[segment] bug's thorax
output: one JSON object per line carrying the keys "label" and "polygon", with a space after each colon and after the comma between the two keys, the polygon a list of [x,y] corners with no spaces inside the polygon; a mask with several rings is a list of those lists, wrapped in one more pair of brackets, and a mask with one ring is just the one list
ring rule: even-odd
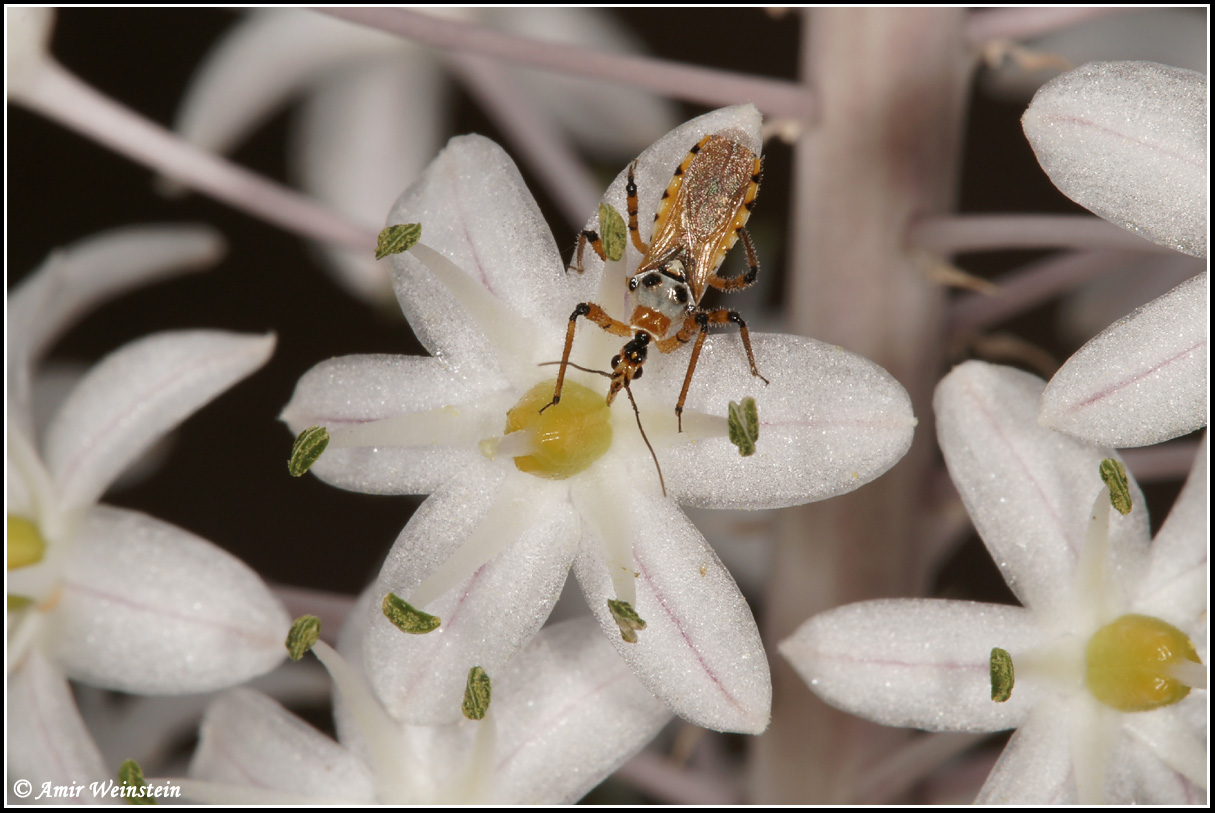
{"label": "bug's thorax", "polygon": [[655,260],[648,258],[628,281],[630,315],[629,326],[649,332],[655,338],[665,338],[673,329],[677,330],[689,313],[695,309],[698,301],[688,280],[686,257],[686,252],[678,248]]}

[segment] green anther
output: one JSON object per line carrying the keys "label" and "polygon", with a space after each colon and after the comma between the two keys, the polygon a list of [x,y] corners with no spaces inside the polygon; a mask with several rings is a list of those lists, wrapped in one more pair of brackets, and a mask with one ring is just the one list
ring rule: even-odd
{"label": "green anther", "polygon": [[409,634],[426,634],[438,628],[441,623],[440,618],[423,612],[415,608],[394,593],[388,593],[384,598],[382,604],[382,611],[386,618],[402,631]]}
{"label": "green anther", "polygon": [[37,525],[27,518],[11,514],[7,516],[6,539],[7,569],[12,570],[39,563],[45,554],[46,544]]}
{"label": "green anther", "polygon": [[126,802],[133,805],[156,805],[157,801],[154,796],[141,792],[147,785],[141,768],[135,760],[129,759],[122,763],[119,769],[118,776],[121,785],[125,788],[140,789],[135,792],[126,791],[122,795]]}
{"label": "green anther", "polygon": [[990,655],[990,667],[991,697],[993,701],[1000,703],[1006,702],[1010,699],[1014,684],[1014,668],[1012,659],[1009,652],[1000,648],[992,648]]}
{"label": "green anther", "polygon": [[619,626],[623,640],[629,643],[636,643],[638,639],[636,632],[646,629],[646,622],[639,615],[629,602],[609,599],[608,604],[611,614]]}
{"label": "green anther", "polygon": [[488,710],[491,699],[491,684],[489,676],[481,666],[474,666],[469,671],[462,706],[463,715],[470,720],[480,720],[484,718]]}
{"label": "green anther", "polygon": [[312,426],[302,431],[297,437],[294,443],[288,465],[289,473],[294,477],[299,477],[306,473],[326,449],[329,439],[329,435],[326,428],[318,426]]}
{"label": "green anther", "polygon": [[413,247],[420,238],[422,229],[420,224],[400,224],[387,227],[379,233],[375,257],[379,260],[386,256],[402,253]]}
{"label": "green anther", "polygon": [[1111,458],[1106,458],[1100,463],[1099,470],[1101,478],[1109,489],[1112,506],[1123,515],[1129,514],[1132,509],[1132,503],[1126,470],[1122,462]]}
{"label": "green anther", "polygon": [[319,639],[321,624],[319,617],[311,615],[304,615],[294,621],[285,643],[291,660],[298,661],[309,651]]}
{"label": "green anther", "polygon": [[738,447],[740,456],[746,457],[754,454],[759,431],[759,425],[757,407],[754,398],[748,397],[743,399],[741,405],[733,401],[729,402],[728,413],[728,432],[730,441]]}
{"label": "green anther", "polygon": [[623,255],[625,250],[627,235],[627,231],[624,219],[616,209],[608,204],[600,202],[599,211],[599,224],[600,234],[604,251],[609,261],[618,261]]}

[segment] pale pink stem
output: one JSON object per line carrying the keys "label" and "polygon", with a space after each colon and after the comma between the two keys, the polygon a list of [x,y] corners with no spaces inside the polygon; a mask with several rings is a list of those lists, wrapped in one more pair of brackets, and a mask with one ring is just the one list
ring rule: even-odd
{"label": "pale pink stem", "polygon": [[343,19],[389,32],[418,42],[511,61],[518,64],[550,69],[566,75],[585,76],[642,88],[664,95],[713,106],[751,102],[768,114],[808,120],[813,117],[813,101],[806,89],[788,81],[741,75],[726,71],[688,66],[682,63],[649,57],[605,53],[575,46],[524,38],[475,25],[451,21],[407,10],[386,8],[327,8],[321,10]]}
{"label": "pale pink stem", "polygon": [[718,772],[710,774],[684,767],[653,751],[647,750],[632,759],[619,769],[617,776],[636,788],[644,791],[662,802],[685,805],[721,805],[738,804],[742,802],[740,788],[728,784]]}
{"label": "pale pink stem", "polygon": [[1130,232],[1098,218],[1085,215],[947,215],[921,219],[910,226],[907,233],[908,243],[914,247],[945,255],[976,251],[1064,248],[1077,249],[1110,249],[1151,252],[1168,252],[1173,250],[1152,243]]}
{"label": "pale pink stem", "polygon": [[373,253],[377,234],[299,193],[279,185],[182,140],[169,131],[89,86],[57,63],[47,59],[36,78],[9,97],[67,128],[78,132],[143,165],[254,216],[304,237]]}
{"label": "pale pink stem", "polygon": [[1013,8],[974,12],[968,18],[964,33],[966,41],[972,46],[981,47],[991,41],[1000,39],[1023,40],[1122,11],[1144,10],[1140,8],[1076,8],[1042,7],[1038,8]]}
{"label": "pale pink stem", "polygon": [[1065,253],[1023,266],[993,280],[1000,290],[994,295],[971,293],[963,294],[952,307],[949,322],[949,332],[951,339],[970,334],[1007,319],[1049,300],[1105,272],[1119,267],[1126,257],[1123,253],[1111,251],[1082,251]]}
{"label": "pale pink stem", "polygon": [[863,786],[857,800],[859,804],[881,805],[890,803],[914,785],[935,772],[943,765],[961,753],[975,746],[986,738],[988,734],[952,733],[930,733],[912,736],[905,745],[882,761],[872,767],[863,780]]}
{"label": "pale pink stem", "polygon": [[579,230],[596,209],[601,197],[599,184],[563,134],[527,95],[520,90],[515,79],[495,63],[484,58],[461,54],[452,54],[450,65],[482,107],[510,139],[515,152],[540,179],[549,195],[556,201],[567,221]]}

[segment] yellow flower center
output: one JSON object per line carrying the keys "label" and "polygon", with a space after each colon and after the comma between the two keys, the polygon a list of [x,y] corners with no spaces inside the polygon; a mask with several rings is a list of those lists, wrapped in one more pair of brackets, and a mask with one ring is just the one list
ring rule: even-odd
{"label": "yellow flower center", "polygon": [[1091,637],[1086,650],[1087,667],[1086,680],[1089,690],[1103,703],[1125,712],[1150,710],[1177,702],[1190,694],[1190,686],[1175,677],[1173,667],[1182,665],[1183,661],[1200,662],[1193,645],[1185,634],[1172,625],[1152,617],[1130,614],[1121,617],[1101,628]]}
{"label": "yellow flower center", "polygon": [[574,382],[565,381],[560,403],[539,411],[551,402],[556,383],[555,379],[534,385],[508,413],[505,431],[507,435],[517,432],[529,433],[531,453],[513,458],[520,471],[548,479],[565,479],[586,469],[607,451],[612,441],[611,414],[604,395]]}
{"label": "yellow flower center", "polygon": [[12,570],[36,564],[42,560],[46,549],[46,543],[35,523],[24,517],[7,514],[7,539],[6,543],[7,569]]}

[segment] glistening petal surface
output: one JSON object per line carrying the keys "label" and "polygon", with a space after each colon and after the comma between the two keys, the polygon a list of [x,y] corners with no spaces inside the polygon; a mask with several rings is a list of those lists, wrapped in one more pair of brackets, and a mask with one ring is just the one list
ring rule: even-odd
{"label": "glistening petal surface", "polygon": [[670,711],[633,676],[630,670],[599,633],[593,620],[588,617],[549,626],[494,681],[492,712],[496,718],[499,735],[491,796],[496,803],[569,804],[578,800],[653,737],[671,717]]}
{"label": "glistening petal surface", "polygon": [[[1098,492],[1104,487],[1099,475],[1100,460],[1115,455],[1112,449],[1102,449],[1037,425],[1036,416],[1044,382],[1030,374],[978,362],[968,362],[954,369],[938,386],[934,399],[939,440],[949,472],[975,525],[1009,585],[1025,606],[1047,616],[1059,615],[1074,592],[1074,572],[1088,531],[1090,512]],[[1128,597],[1146,562],[1149,528],[1146,510],[1134,511],[1125,516],[1114,512],[1110,517],[1108,562],[1112,578]],[[1132,503],[1143,507],[1143,496],[1131,477]]]}
{"label": "glistening petal surface", "polygon": [[[751,611],[730,575],[707,542],[672,500],[661,497],[647,479],[634,486],[628,479],[609,473],[607,479],[628,483],[624,502],[612,498],[594,478],[578,480],[572,498],[586,520],[581,547],[574,568],[585,598],[602,629],[642,683],[683,718],[710,729],[758,734],[768,726],[772,687],[766,658]],[[624,578],[635,580],[636,599],[634,608],[648,626],[637,633],[638,643],[624,642],[606,602],[617,597],[610,574],[615,565],[606,559],[615,535],[623,536],[625,546],[631,541],[632,561]],[[591,502],[603,502],[606,514],[588,509]]]}
{"label": "glistening petal surface", "polygon": [[1105,446],[1128,447],[1159,443],[1206,425],[1209,402],[1209,274],[1205,271],[1104,330],[1075,353],[1052,378],[1043,395],[1039,418],[1042,424]]}
{"label": "glistening petal surface", "polygon": [[[545,621],[562,588],[577,539],[577,521],[565,497],[564,484],[545,482],[489,464],[469,468],[461,477],[451,480],[421,505],[394,545],[378,577],[362,643],[367,674],[377,694],[393,716],[411,724],[428,725],[458,721],[468,669],[479,664],[492,675],[532,638]],[[453,558],[472,561],[450,579],[454,586],[416,607],[441,619],[441,627],[422,636],[401,632],[382,615],[380,602],[389,591],[410,602],[419,587],[440,568],[454,566]],[[488,544],[501,549],[487,562],[478,565],[475,553]]]}
{"label": "glistening petal surface", "polygon": [[1201,73],[1149,62],[1094,62],[1058,77],[1040,88],[1022,119],[1024,130],[1046,174],[1064,194],[1105,219],[1155,242],[1192,255],[1207,256],[1208,204],[1207,128],[1208,124],[1207,78]]}
{"label": "glistening petal surface", "polygon": [[506,388],[506,382],[490,369],[467,375],[456,374],[436,358],[386,356],[349,356],[321,362],[302,377],[281,417],[295,434],[315,424],[331,431],[362,426],[379,441],[345,449],[334,441],[310,471],[328,483],[355,491],[388,494],[429,494],[467,466],[485,462],[476,445],[479,440],[503,433],[506,411],[514,402],[509,394],[498,398],[495,393]]}
{"label": "glistening petal surface", "polygon": [[990,652],[995,646],[1011,652],[1015,664],[1018,654],[1034,644],[1038,636],[1032,617],[1024,608],[966,602],[909,599],[861,602],[815,615],[779,646],[781,651],[816,694],[835,707],[885,725],[914,727],[934,731],[985,732],[1015,727],[1021,723],[1039,696],[1033,686],[1015,685],[1010,700],[998,704],[991,699]]}
{"label": "glistening petal surface", "polygon": [[45,447],[47,466],[57,486],[64,509],[95,502],[122,471],[162,435],[224,391],[266,363],[276,343],[273,335],[257,337],[222,332],[197,330],[154,334],[126,345],[99,362],[69,396],[48,431]]}
{"label": "glistening petal surface", "polygon": [[239,687],[223,693],[208,709],[201,724],[199,744],[190,767],[190,776],[213,782],[282,790],[296,796],[313,797],[319,802],[342,800],[349,803],[370,803],[375,801],[375,786],[367,767],[349,751],[287,711],[275,701],[259,692]]}
{"label": "glistening petal surface", "polygon": [[70,676],[90,684],[138,694],[175,694],[208,691],[233,685],[271,669],[285,656],[284,640],[290,624],[284,610],[253,571],[237,559],[208,542],[171,525],[139,513],[101,506],[90,510],[74,541],[73,553],[65,569],[61,600],[47,615],[47,645]]}

